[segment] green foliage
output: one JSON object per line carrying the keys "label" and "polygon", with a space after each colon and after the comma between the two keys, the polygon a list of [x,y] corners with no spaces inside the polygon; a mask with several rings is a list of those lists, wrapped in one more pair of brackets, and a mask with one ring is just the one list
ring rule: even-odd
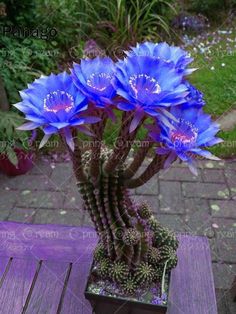
{"label": "green foliage", "polygon": [[48,75],[48,74],[56,69],[56,65],[55,58],[58,54],[58,49],[47,43],[47,42],[42,40],[26,38],[22,40],[4,36],[1,40],[1,44],[2,48],[0,52],[1,75],[3,79],[8,97],[10,103],[16,103],[19,99],[18,91],[27,87],[27,83],[31,82],[42,74]]}
{"label": "green foliage", "polygon": [[166,17],[168,11],[174,12],[174,9],[170,2],[165,0],[114,0],[108,1],[104,0],[96,1],[92,3],[87,0],[82,0],[81,2],[84,6],[84,11],[80,11],[80,18],[82,21],[82,26],[89,26],[91,29],[91,37],[95,39],[101,46],[106,48],[107,53],[113,57],[116,58],[121,56],[121,46],[126,48],[130,45],[143,40],[148,37],[150,39],[156,38],[155,40],[159,37],[160,31],[168,33],[168,20]]}
{"label": "green foliage", "polygon": [[19,147],[17,148],[22,148],[26,150],[29,148],[28,143],[28,132],[18,131],[15,129],[19,126],[23,124],[24,120],[22,117],[17,114],[13,112],[4,112],[0,111],[0,154],[6,154],[10,161],[15,165],[17,165],[17,157],[14,151],[14,148]]}
{"label": "green foliage", "polygon": [[214,19],[219,17],[218,14],[215,13],[220,12],[227,10],[228,10],[236,5],[236,1],[234,0],[204,0],[206,1],[198,0],[190,0],[189,3],[189,10],[197,13],[201,13],[209,17]]}

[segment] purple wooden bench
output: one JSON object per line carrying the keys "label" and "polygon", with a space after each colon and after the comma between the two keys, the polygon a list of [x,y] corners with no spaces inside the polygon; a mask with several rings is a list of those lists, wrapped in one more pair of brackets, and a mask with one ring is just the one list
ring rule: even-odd
{"label": "purple wooden bench", "polygon": [[[88,302],[83,295],[88,274],[92,260],[92,252],[97,242],[97,238],[93,229],[89,228],[72,227],[57,225],[33,225],[10,222],[1,222],[0,228],[0,313],[21,314],[19,313],[40,314],[91,314],[92,310]],[[168,314],[217,314],[216,303],[209,245],[206,237],[180,236],[180,246],[178,250],[179,262],[177,268],[172,272],[169,297],[170,303]]]}

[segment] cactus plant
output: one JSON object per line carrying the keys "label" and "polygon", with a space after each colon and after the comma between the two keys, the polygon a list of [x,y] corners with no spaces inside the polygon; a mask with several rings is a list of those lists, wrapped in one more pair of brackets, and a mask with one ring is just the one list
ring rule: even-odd
{"label": "cactus plant", "polygon": [[[188,54],[180,48],[171,46],[165,43],[144,43],[126,52],[126,58],[115,63],[108,57],[82,60],[80,64],[74,64],[70,75],[64,72],[57,75],[43,76],[31,84],[21,93],[22,101],[14,106],[24,113],[28,122],[19,128],[23,130],[30,130],[40,127],[44,133],[40,148],[44,145],[52,134],[58,133],[70,153],[77,185],[84,203],[84,209],[90,216],[99,237],[99,244],[94,253],[95,266],[98,276],[117,282],[126,293],[133,293],[138,285],[149,284],[159,278],[167,261],[168,270],[177,263],[176,252],[178,242],[174,234],[164,227],[154,218],[151,208],[145,203],[138,206],[132,199],[128,190],[142,186],[157,173],[177,160],[185,161],[192,172],[196,175],[196,160],[198,156],[213,159],[217,158],[203,148],[221,142],[215,135],[219,130],[218,124],[211,122],[210,116],[203,113],[204,100],[196,101],[194,87],[187,82],[187,76],[194,70],[187,67],[192,60]],[[116,121],[115,109],[121,111],[120,130],[112,148],[103,143],[105,126],[109,120]],[[146,126],[146,139],[141,141],[130,162],[130,151],[141,126]],[[151,150],[155,151],[151,160],[143,169],[144,159]],[[89,149],[83,149],[82,132],[91,138],[84,144]]]}

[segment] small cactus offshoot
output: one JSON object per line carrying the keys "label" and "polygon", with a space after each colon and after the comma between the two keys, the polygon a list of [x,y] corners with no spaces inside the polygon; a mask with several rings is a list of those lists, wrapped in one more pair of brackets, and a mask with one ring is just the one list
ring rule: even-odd
{"label": "small cactus offshoot", "polygon": [[128,295],[134,294],[138,287],[138,285],[134,277],[130,273],[129,275],[124,282],[121,283],[121,287],[126,294],[130,294]]}
{"label": "small cactus offshoot", "polygon": [[146,283],[147,284],[151,283],[154,280],[155,276],[155,270],[153,266],[146,262],[143,262],[139,264],[136,269],[135,272],[134,276],[138,284],[142,285]]}
{"label": "small cactus offshoot", "polygon": [[111,267],[112,267],[110,271],[111,272],[111,276],[113,280],[114,281],[119,283],[125,281],[129,273],[129,268],[126,263],[125,263],[122,261],[116,261],[118,262],[114,262]]}
{"label": "small cactus offshoot", "polygon": [[159,249],[161,256],[161,262],[162,264],[168,261],[167,266],[168,269],[174,268],[177,264],[177,260],[178,262],[177,256],[175,250],[167,245],[165,245]]}
{"label": "small cactus offshoot", "polygon": [[106,257],[106,252],[104,247],[102,243],[99,243],[96,248],[94,252],[94,260],[98,262],[102,260]]}
{"label": "small cactus offshoot", "polygon": [[130,229],[126,229],[123,235],[122,239],[124,243],[125,244],[129,246],[130,246],[134,245],[138,243],[141,237],[141,235],[139,231],[137,229],[133,228],[128,228]]}
{"label": "small cactus offshoot", "polygon": [[150,264],[157,265],[161,259],[161,253],[159,249],[154,247],[150,247],[152,248],[149,248],[147,255],[148,261]]}
{"label": "small cactus offshoot", "polygon": [[139,214],[141,218],[146,219],[150,218],[152,215],[152,211],[151,211],[149,206],[147,205],[149,204],[143,203],[138,209],[138,214]]}
{"label": "small cactus offshoot", "polygon": [[97,266],[97,272],[99,276],[103,279],[107,278],[109,276],[111,268],[111,264],[109,259],[107,258],[105,258],[101,260]]}

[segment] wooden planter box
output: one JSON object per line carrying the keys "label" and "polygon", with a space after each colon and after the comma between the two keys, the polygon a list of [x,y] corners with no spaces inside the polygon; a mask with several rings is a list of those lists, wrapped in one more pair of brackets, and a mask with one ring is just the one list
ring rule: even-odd
{"label": "wooden planter box", "polygon": [[[0,295],[1,313],[19,314],[46,313],[75,314],[92,314],[92,309],[84,294],[88,276],[92,262],[93,251],[97,243],[97,238],[94,230],[90,228],[71,227],[58,225],[34,225],[9,222],[1,222],[0,227]],[[217,310],[209,244],[206,237],[179,236],[180,244],[177,254],[179,259],[177,267],[172,271],[169,290],[168,314],[217,314]],[[145,310],[150,310],[141,306],[138,311],[131,302],[127,310],[129,314],[146,314]],[[121,314],[121,309],[115,314]],[[113,314],[110,310],[109,314]]]}

